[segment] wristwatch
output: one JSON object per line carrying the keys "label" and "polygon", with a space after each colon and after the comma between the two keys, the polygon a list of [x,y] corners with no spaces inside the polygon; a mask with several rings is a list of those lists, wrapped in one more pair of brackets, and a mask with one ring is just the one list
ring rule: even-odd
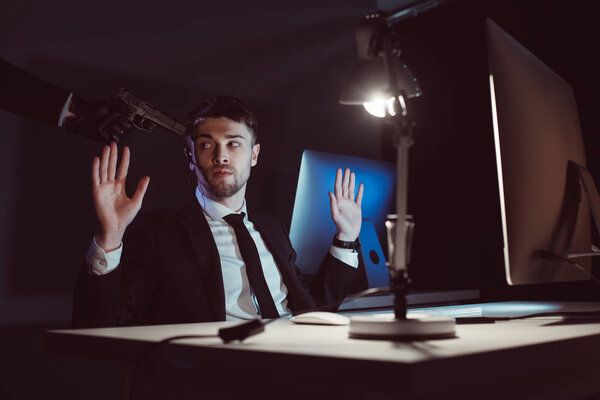
{"label": "wristwatch", "polygon": [[333,241],[333,246],[346,249],[352,249],[356,250],[360,248],[361,246],[358,238],[354,241],[345,241],[339,240],[334,234]]}

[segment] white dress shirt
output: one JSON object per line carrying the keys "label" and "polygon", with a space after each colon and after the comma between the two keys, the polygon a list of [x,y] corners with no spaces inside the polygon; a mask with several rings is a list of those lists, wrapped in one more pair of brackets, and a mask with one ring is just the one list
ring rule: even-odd
{"label": "white dress shirt", "polygon": [[[233,228],[223,220],[224,216],[234,213],[245,212],[244,223],[256,245],[267,284],[280,316],[287,316],[291,314],[287,306],[287,290],[271,253],[267,248],[260,234],[255,228],[252,222],[248,220],[245,200],[240,210],[234,211],[202,195],[197,188],[196,196],[202,208],[214,238],[220,257],[225,297],[226,320],[250,319],[259,316],[259,309],[257,300],[251,289],[237,241]],[[113,251],[107,253],[93,240],[86,258],[87,265],[91,273],[98,275],[106,274],[116,269],[120,261],[123,245]],[[329,251],[332,256],[354,268],[358,267],[358,253],[353,250],[339,248],[332,246]]]}

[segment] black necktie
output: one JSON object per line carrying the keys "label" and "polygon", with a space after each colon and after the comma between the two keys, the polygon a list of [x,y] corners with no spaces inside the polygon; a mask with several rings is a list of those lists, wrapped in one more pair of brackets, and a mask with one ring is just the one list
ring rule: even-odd
{"label": "black necktie", "polygon": [[258,301],[261,315],[262,318],[275,318],[279,317],[276,307],[267,285],[263,272],[257,248],[249,232],[245,226],[243,220],[245,213],[239,214],[229,214],[223,218],[229,225],[233,227],[241,254],[246,266],[246,271],[253,291]]}

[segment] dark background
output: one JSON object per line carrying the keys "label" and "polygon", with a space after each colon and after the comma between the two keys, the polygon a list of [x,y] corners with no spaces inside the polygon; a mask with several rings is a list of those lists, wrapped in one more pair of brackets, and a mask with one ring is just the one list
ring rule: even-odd
{"label": "dark background", "polygon": [[[308,149],[393,161],[393,151],[381,137],[382,123],[359,108],[337,104],[339,86],[355,60],[354,30],[362,16],[377,9],[376,1],[263,1],[195,2],[191,1],[85,2],[58,0],[3,2],[0,14],[0,47],[2,57],[48,81],[70,89],[91,100],[115,96],[123,86],[177,119],[184,120],[188,111],[206,97],[221,94],[244,98],[258,114],[262,152],[249,184],[248,201],[261,210],[272,213],[289,227],[301,154]],[[413,255],[415,289],[479,288],[485,300],[544,297],[572,299],[599,299],[590,283],[508,289],[503,279],[502,247],[483,20],[489,15],[574,87],[592,175],[600,177],[597,100],[599,63],[595,52],[600,31],[590,2],[582,0],[569,2],[529,0],[475,1],[456,0],[398,25],[403,60],[418,78],[425,94],[408,105],[417,122],[415,144],[411,150],[409,209],[417,224]],[[110,369],[99,363],[81,361],[82,369],[43,351],[42,332],[47,329],[68,327],[72,286],[95,229],[89,175],[92,156],[100,153],[101,145],[1,110],[0,127],[0,398],[32,398],[43,392],[53,397],[99,398],[113,394],[113,377],[89,372]],[[127,140],[133,155],[129,184],[131,189],[143,174],[153,178],[143,206],[147,209],[179,204],[188,194],[181,140],[158,130],[151,134],[133,133]]]}

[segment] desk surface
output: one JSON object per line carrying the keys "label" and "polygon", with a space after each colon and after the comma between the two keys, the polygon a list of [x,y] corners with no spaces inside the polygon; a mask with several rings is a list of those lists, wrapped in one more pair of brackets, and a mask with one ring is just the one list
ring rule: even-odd
{"label": "desk surface", "polygon": [[[402,393],[411,396],[432,396],[447,392],[484,393],[490,399],[490,387],[494,395],[509,394],[513,397],[526,388],[527,398],[534,398],[537,390],[542,399],[552,395],[560,399],[564,395],[582,397],[600,391],[600,320],[565,320],[559,317],[545,317],[532,319],[505,321],[488,324],[457,325],[457,338],[406,342],[349,339],[347,326],[296,325],[285,319],[275,321],[266,326],[266,331],[241,343],[223,344],[219,338],[186,339],[175,342],[189,353],[199,355],[200,367],[209,368],[216,373],[221,369],[231,373],[237,370],[247,374],[248,370],[260,365],[262,369],[318,384],[327,384],[338,379],[346,381],[354,390],[363,393],[396,393],[402,386]],[[236,324],[229,322],[214,323],[48,331],[46,337],[48,351],[59,354],[129,362],[135,360],[152,343],[177,335],[201,335],[216,334],[219,328]],[[565,304],[578,309],[600,308],[600,303]]]}

